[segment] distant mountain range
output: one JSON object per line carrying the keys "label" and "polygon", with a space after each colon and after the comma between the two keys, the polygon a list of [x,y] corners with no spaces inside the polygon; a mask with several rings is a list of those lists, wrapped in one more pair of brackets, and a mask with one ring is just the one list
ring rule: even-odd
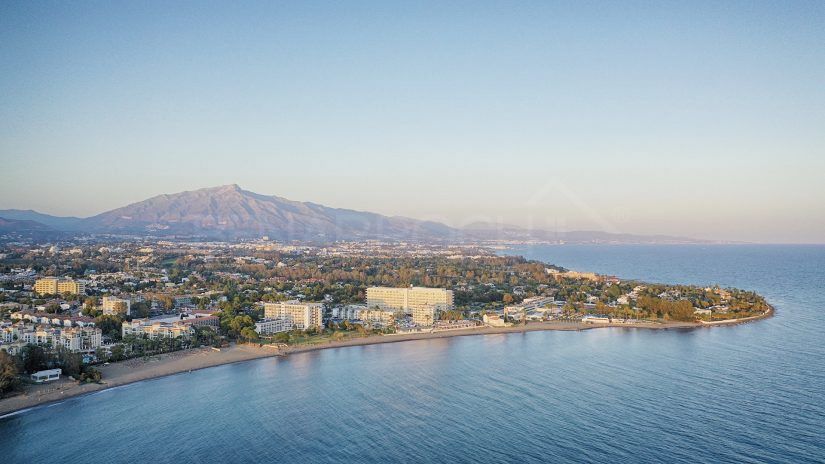
{"label": "distant mountain range", "polygon": [[86,218],[52,216],[29,210],[0,210],[0,233],[35,230],[39,232],[138,235],[199,237],[213,239],[254,238],[264,236],[280,240],[322,241],[370,239],[389,240],[426,240],[449,241],[469,240],[546,241],[563,241],[571,243],[701,243],[701,241],[686,238],[663,236],[647,236],[590,231],[556,232],[532,230],[501,224],[475,223],[463,228],[454,228],[440,223],[395,216],[391,217],[368,212],[326,207],[315,203],[293,201],[275,196],[267,196],[244,190],[235,184],[217,187],[156,196],[149,199]]}

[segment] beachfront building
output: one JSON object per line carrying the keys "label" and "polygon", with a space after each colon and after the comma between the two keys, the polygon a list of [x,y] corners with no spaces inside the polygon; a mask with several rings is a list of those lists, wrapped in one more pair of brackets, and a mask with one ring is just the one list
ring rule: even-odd
{"label": "beachfront building", "polygon": [[368,306],[364,305],[356,305],[347,305],[340,307],[336,307],[332,308],[331,312],[332,318],[336,319],[349,320],[355,320],[359,319],[361,311],[366,310]]}
{"label": "beachfront building", "polygon": [[584,323],[603,324],[611,323],[609,317],[605,316],[586,315],[580,320]]}
{"label": "beachfront building", "polygon": [[34,289],[37,294],[44,295],[55,295],[67,293],[72,294],[81,294],[85,293],[85,283],[80,281],[75,280],[68,278],[46,277],[35,281]]}
{"label": "beachfront building", "polygon": [[123,299],[111,296],[104,296],[102,299],[102,312],[106,315],[131,315],[131,301],[127,299]]}
{"label": "beachfront building", "polygon": [[502,317],[497,314],[483,314],[482,319],[483,323],[492,327],[504,327],[507,325],[505,321]]}
{"label": "beachfront building", "polygon": [[433,326],[433,330],[436,331],[464,330],[471,329],[478,327],[477,321],[469,320],[442,320],[434,323]]}
{"label": "beachfront building", "polygon": [[519,304],[505,306],[504,311],[505,315],[517,318],[521,317],[522,312],[531,312],[554,303],[554,298],[551,296],[536,296],[538,297],[526,298]]}
{"label": "beachfront building", "polygon": [[122,324],[122,337],[130,336],[145,337],[152,339],[163,338],[175,338],[179,337],[186,338],[190,338],[194,333],[193,326],[182,321],[169,322],[145,318],[143,319],[135,319],[131,321],[124,321]]}
{"label": "beachfront building", "polygon": [[437,318],[437,314],[442,311],[452,310],[454,306],[454,300],[453,291],[441,288],[409,287],[394,288],[390,287],[368,287],[367,292],[367,307],[394,312],[403,312],[412,316],[412,321],[418,325],[432,325]]}
{"label": "beachfront building", "polygon": [[276,333],[285,332],[292,330],[293,325],[290,320],[283,318],[274,318],[270,319],[263,319],[255,324],[255,331],[260,335],[272,334]]}
{"label": "beachfront building", "polygon": [[364,305],[347,305],[342,307],[333,308],[332,313],[333,318],[353,321],[356,320],[367,322],[375,325],[386,326],[393,325],[395,321],[395,312],[376,308],[371,309]]}
{"label": "beachfront building", "polygon": [[303,303],[296,300],[281,302],[264,304],[264,316],[268,319],[287,319],[297,330],[304,330],[315,327],[322,327],[323,323],[323,303]]}
{"label": "beachfront building", "polygon": [[59,379],[62,373],[62,369],[58,368],[56,369],[52,369],[39,371],[31,374],[31,380],[37,383],[42,383],[56,380],[60,380]]}
{"label": "beachfront building", "polygon": [[392,311],[377,309],[363,309],[357,312],[357,319],[376,325],[383,326],[392,326],[395,322],[395,313]]}

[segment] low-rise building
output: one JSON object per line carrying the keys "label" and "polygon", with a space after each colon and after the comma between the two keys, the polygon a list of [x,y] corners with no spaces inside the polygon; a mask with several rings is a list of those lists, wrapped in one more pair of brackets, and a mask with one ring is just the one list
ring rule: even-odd
{"label": "low-rise building", "polygon": [[483,323],[492,327],[504,327],[507,325],[505,321],[502,317],[497,314],[483,314],[482,319]]}
{"label": "low-rise building", "polygon": [[585,315],[587,316],[582,317],[581,322],[585,323],[600,324],[605,324],[610,323],[610,318],[606,316]]}
{"label": "low-rise building", "polygon": [[193,335],[194,331],[192,326],[181,321],[172,322],[160,321],[153,321],[144,317],[143,319],[135,319],[131,321],[124,321],[122,325],[122,337],[128,336],[145,337],[153,339],[160,338],[189,338]]}
{"label": "low-rise building", "polygon": [[102,299],[102,313],[108,315],[131,315],[131,301],[127,299],[123,299],[112,296],[104,296]]}
{"label": "low-rise building", "polygon": [[59,379],[62,373],[62,369],[58,368],[56,369],[52,369],[39,371],[31,374],[31,380],[37,383],[42,383],[56,380],[60,380]]}
{"label": "low-rise building", "polygon": [[95,350],[102,345],[102,333],[101,329],[97,328],[69,327],[61,330],[57,342],[62,346],[74,352],[90,352]]}
{"label": "low-rise building", "polygon": [[293,326],[292,322],[284,318],[272,318],[270,319],[263,319],[255,324],[255,330],[259,335],[263,335],[291,331]]}
{"label": "low-rise building", "polygon": [[99,328],[91,327],[56,327],[41,325],[26,324],[22,322],[6,325],[0,328],[0,347],[17,343],[56,347],[61,346],[73,352],[84,352],[93,351],[102,345],[102,332]]}

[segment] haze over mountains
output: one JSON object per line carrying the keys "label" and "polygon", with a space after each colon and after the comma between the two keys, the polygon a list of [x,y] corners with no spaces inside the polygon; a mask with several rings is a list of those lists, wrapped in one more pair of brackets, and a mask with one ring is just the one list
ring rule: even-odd
{"label": "haze over mountains", "polygon": [[294,201],[275,196],[267,196],[244,190],[235,184],[162,195],[86,218],[52,216],[29,210],[0,210],[0,218],[7,220],[0,223],[2,230],[36,230],[41,233],[48,230],[58,233],[79,233],[198,237],[216,239],[258,238],[265,235],[273,239],[316,241],[368,239],[457,241],[462,240],[512,240],[565,241],[575,243],[700,243],[693,239],[664,236],[646,236],[587,231],[578,231],[561,233],[527,229],[501,224],[475,223],[463,228],[454,228],[441,223],[324,206],[315,203]]}

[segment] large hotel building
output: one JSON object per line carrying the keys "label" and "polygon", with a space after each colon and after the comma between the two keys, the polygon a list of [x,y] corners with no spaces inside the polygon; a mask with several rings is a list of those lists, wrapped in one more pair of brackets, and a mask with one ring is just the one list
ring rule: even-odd
{"label": "large hotel building", "polygon": [[47,278],[37,279],[34,286],[35,292],[42,295],[55,295],[67,293],[74,294],[81,294],[85,292],[85,283],[71,279],[61,279],[54,277],[45,277]]}
{"label": "large hotel building", "polygon": [[323,303],[302,303],[296,300],[290,301],[264,304],[264,313],[266,319],[286,319],[299,330],[305,330],[312,327],[323,327]]}
{"label": "large hotel building", "polygon": [[438,312],[454,309],[454,300],[453,291],[439,288],[411,287],[392,288],[388,287],[368,287],[367,292],[367,307],[411,314],[413,322],[419,325],[432,325],[435,321]]}

